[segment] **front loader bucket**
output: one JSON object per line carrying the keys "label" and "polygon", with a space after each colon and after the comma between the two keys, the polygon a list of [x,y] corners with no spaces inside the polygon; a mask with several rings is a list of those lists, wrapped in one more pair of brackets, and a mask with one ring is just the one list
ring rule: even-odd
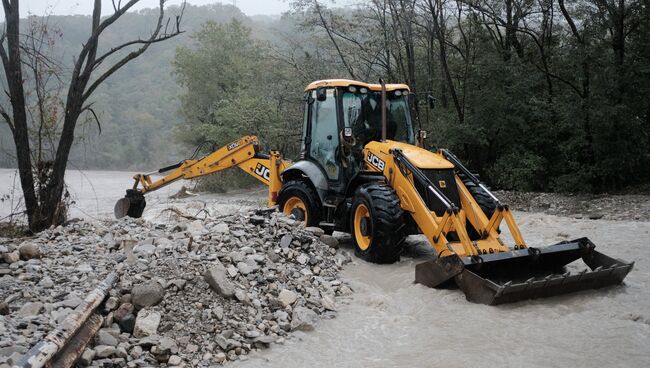
{"label": "front loader bucket", "polygon": [[[444,287],[447,280],[452,281],[465,293],[467,300],[478,303],[493,305],[514,302],[522,300],[553,296],[583,290],[600,288],[612,285],[620,284],[633,267],[633,263],[629,263],[609,257],[595,250],[595,246],[587,237],[542,248],[529,248],[500,253],[461,258],[457,256],[444,257],[438,260],[425,262],[416,266],[416,282],[432,287]],[[565,266],[581,257],[589,269],[574,273],[567,272]],[[443,260],[450,257],[454,260]],[[445,266],[450,264],[456,267]]]}

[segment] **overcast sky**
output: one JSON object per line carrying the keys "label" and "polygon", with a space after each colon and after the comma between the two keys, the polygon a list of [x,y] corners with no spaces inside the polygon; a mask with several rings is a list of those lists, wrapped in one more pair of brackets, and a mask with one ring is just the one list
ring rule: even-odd
{"label": "overcast sky", "polygon": [[[56,14],[91,14],[94,1],[90,0],[20,0],[21,16],[25,16],[29,13],[36,15],[42,15],[51,13]],[[235,0],[234,2],[246,15],[268,14],[281,14],[289,9],[289,0]],[[141,0],[133,9],[151,8],[158,6],[159,0]],[[188,3],[195,5],[201,5],[218,2],[230,4],[233,4],[233,0],[188,0]],[[104,15],[112,11],[112,4],[111,0],[102,0],[102,7]],[[182,2],[181,0],[168,0],[167,4],[178,4]],[[123,4],[128,0],[122,0]]]}

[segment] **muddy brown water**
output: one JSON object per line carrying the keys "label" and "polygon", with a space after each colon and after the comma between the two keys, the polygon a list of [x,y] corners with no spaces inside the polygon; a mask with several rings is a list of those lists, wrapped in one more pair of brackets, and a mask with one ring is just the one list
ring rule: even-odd
{"label": "muddy brown water", "polygon": [[[431,367],[435,366],[458,367],[650,367],[650,222],[573,219],[536,213],[514,212],[528,245],[541,246],[585,236],[589,237],[603,253],[637,263],[622,286],[500,306],[487,306],[468,303],[460,290],[436,290],[413,284],[415,264],[431,256],[430,249],[422,237],[409,237],[406,257],[394,265],[375,265],[356,260],[345,267],[342,277],[356,291],[351,297],[338,301],[338,313],[335,318],[321,321],[313,332],[296,334],[285,342],[249,356],[247,361],[233,363],[232,367]],[[78,173],[69,183],[77,198],[74,216],[102,217],[111,215],[113,204],[131,184],[129,172],[91,172]],[[204,202],[212,213],[226,213],[263,204],[265,191],[256,191],[225,195],[210,195],[178,201],[168,200],[168,195],[178,190],[180,183],[152,195],[144,218],[161,221],[160,209],[170,206],[183,206],[188,211],[201,209]],[[0,170],[0,197],[9,190],[11,170]],[[352,251],[348,236],[336,232],[346,250]],[[9,212],[6,202],[0,202],[0,216]]]}
{"label": "muddy brown water", "polygon": [[251,367],[262,364],[269,367],[307,366],[314,367],[400,367],[407,366],[486,367],[509,366],[532,367],[650,367],[650,273],[648,266],[650,243],[650,222],[637,222],[577,220],[541,214],[515,212],[529,245],[541,246],[563,240],[587,236],[595,242],[599,250],[623,259],[636,261],[635,267],[622,286],[494,307],[468,303],[460,290],[436,290],[413,284],[414,266],[429,253],[423,238],[409,237],[409,256],[392,265],[374,265],[359,261],[345,267],[344,278],[355,290],[354,297],[345,304],[340,303],[337,317],[320,323],[314,332],[306,333],[254,356],[238,366]]}

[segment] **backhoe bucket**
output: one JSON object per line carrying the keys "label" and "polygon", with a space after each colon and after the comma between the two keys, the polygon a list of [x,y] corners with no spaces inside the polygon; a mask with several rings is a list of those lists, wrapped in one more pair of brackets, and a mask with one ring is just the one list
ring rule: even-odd
{"label": "backhoe bucket", "polygon": [[[553,296],[583,290],[600,288],[612,285],[620,284],[633,267],[634,263],[629,263],[609,257],[595,250],[595,246],[587,237],[542,248],[528,248],[507,252],[468,257],[449,256],[416,265],[416,282],[432,287],[444,287],[453,281],[465,294],[468,301],[491,305],[514,302],[522,300]],[[589,269],[574,273],[567,272],[565,266],[581,257]]]}
{"label": "backhoe bucket", "polygon": [[146,205],[146,201],[144,195],[137,191],[132,189],[128,189],[124,197],[117,201],[114,207],[114,214],[117,219],[127,216],[134,218],[140,218],[143,212]]}

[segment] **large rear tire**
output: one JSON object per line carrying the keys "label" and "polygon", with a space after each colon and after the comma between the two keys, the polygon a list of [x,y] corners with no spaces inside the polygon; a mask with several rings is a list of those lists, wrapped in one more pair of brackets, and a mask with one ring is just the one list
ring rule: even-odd
{"label": "large rear tire", "polygon": [[[496,204],[488,194],[480,187],[463,175],[459,175],[463,183],[488,219],[489,220],[492,216],[496,209]],[[474,240],[480,238],[479,234],[468,221],[467,226],[468,235]],[[498,228],[496,232],[501,232]]]}
{"label": "large rear tire", "polygon": [[288,216],[292,216],[298,221],[304,222],[306,226],[318,226],[321,220],[322,212],[322,207],[318,195],[310,184],[302,180],[290,180],[283,185],[278,197],[278,206],[279,210]]}
{"label": "large rear tire", "polygon": [[360,258],[369,262],[385,264],[397,262],[403,249],[405,235],[405,225],[399,199],[393,189],[382,183],[369,183],[361,185],[355,192],[350,215],[350,226],[355,249],[355,254]]}

